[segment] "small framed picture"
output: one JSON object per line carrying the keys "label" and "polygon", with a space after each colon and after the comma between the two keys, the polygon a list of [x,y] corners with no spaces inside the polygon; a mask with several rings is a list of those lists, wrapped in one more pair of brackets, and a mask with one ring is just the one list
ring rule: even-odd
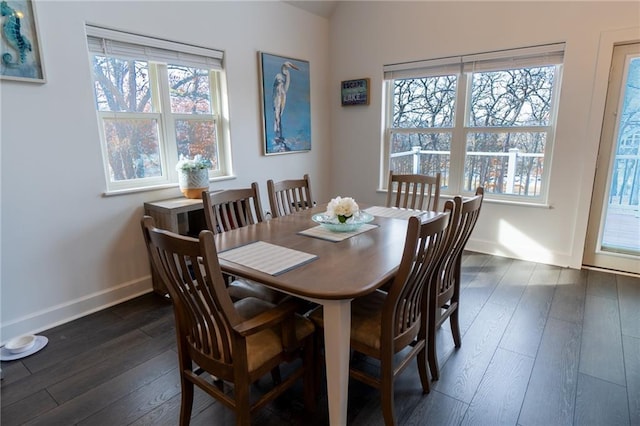
{"label": "small framed picture", "polygon": [[45,83],[45,79],[34,5],[32,0],[9,0],[1,3],[1,21],[3,32],[0,43],[0,78],[5,79],[41,83]]}
{"label": "small framed picture", "polygon": [[342,106],[359,105],[369,105],[370,95],[370,78],[362,78],[364,79],[347,80],[341,82],[341,98]]}

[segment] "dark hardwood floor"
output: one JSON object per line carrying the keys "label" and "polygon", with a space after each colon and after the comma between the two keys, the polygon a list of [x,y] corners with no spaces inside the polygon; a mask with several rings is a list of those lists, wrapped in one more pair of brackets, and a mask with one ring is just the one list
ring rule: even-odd
{"label": "dark hardwood floor", "polygon": [[[640,425],[640,279],[590,270],[578,271],[474,253],[465,253],[461,307],[462,348],[454,350],[448,324],[439,331],[438,352],[442,368],[440,381],[432,382],[432,393],[422,396],[415,362],[396,380],[395,401],[399,425]],[[41,333],[50,339],[47,348],[22,360],[2,363],[1,425],[177,425],[180,400],[172,309],[168,302],[149,294]],[[300,385],[255,414],[254,425],[327,425],[326,393],[320,393],[318,411],[311,416],[303,411]],[[378,391],[350,380],[348,424],[364,426],[383,424]],[[231,411],[196,389],[192,425],[234,425]],[[268,376],[255,389],[269,385]]]}

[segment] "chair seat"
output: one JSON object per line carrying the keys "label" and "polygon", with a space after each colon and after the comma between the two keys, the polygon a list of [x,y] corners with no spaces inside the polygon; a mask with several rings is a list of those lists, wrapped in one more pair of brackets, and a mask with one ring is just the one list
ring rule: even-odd
{"label": "chair seat", "polygon": [[266,311],[274,307],[275,306],[271,303],[261,299],[252,297],[248,297],[234,302],[234,306],[240,316],[241,317],[246,320]]}
{"label": "chair seat", "polygon": [[285,293],[278,291],[252,281],[243,279],[236,279],[230,283],[228,289],[230,297],[235,301],[248,297],[252,297],[262,299],[270,303],[277,304],[281,303],[286,298],[290,296]]}
{"label": "chair seat", "polygon": [[[372,293],[353,300],[352,304],[351,321],[351,341],[379,350],[381,342],[380,341],[382,322],[382,309],[388,293],[379,290]],[[323,327],[323,312],[321,306],[310,313],[309,318],[319,327]]]}
{"label": "chair seat", "polygon": [[[248,371],[252,372],[272,358],[278,356],[283,350],[282,339],[280,331],[276,327],[272,329],[267,329],[247,337],[246,341],[247,349],[247,357]],[[253,297],[247,297],[233,303],[239,315],[244,319],[252,318],[275,307],[275,305],[266,301]],[[309,320],[299,315],[296,315],[294,328],[296,340],[301,341],[312,334],[315,329],[314,324]]]}

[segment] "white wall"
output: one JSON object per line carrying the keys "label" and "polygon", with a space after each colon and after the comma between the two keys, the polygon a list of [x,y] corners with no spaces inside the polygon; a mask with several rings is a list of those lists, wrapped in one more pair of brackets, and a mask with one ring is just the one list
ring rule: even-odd
{"label": "white wall", "polygon": [[[385,193],[378,192],[382,110],[382,66],[387,64],[559,42],[566,42],[565,58],[555,146],[551,174],[548,208],[508,205],[485,202],[479,222],[467,247],[478,251],[575,268],[581,267],[582,255],[597,152],[600,123],[591,123],[590,118],[602,119],[603,85],[606,90],[606,79],[595,80],[596,66],[608,65],[606,56],[598,63],[599,43],[602,35],[618,29],[631,28],[632,38],[640,39],[640,2],[473,2],[344,2],[339,4],[331,22],[331,60],[333,87],[331,103],[332,131],[332,181],[330,187],[370,204],[385,203]],[[372,78],[372,100],[369,106],[341,107],[338,89],[341,79]],[[609,41],[603,52],[612,51],[611,37],[606,37]]]}
{"label": "white wall", "polygon": [[[84,24],[88,23],[225,50],[235,179],[212,183],[211,189],[247,186],[253,181],[259,182],[266,203],[266,178],[277,180],[311,174],[314,191],[322,198],[328,194],[321,169],[328,161],[330,132],[328,102],[328,21],[280,2],[150,2],[150,1],[36,2],[47,82],[43,85],[8,81],[1,82],[1,140],[2,216],[1,305],[2,341],[26,332],[37,332],[151,289],[148,263],[139,223],[144,202],[180,196],[178,189],[105,197],[101,196],[105,189]],[[311,61],[312,152],[266,157],[262,155],[257,50]]]}

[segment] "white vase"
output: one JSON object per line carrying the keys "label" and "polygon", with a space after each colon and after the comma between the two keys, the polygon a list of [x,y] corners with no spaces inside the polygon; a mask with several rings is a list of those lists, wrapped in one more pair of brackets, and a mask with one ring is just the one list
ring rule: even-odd
{"label": "white vase", "polygon": [[209,182],[208,169],[193,169],[189,170],[179,170],[179,186],[181,191],[186,198],[194,199],[198,199],[202,198],[202,192],[209,189]]}

